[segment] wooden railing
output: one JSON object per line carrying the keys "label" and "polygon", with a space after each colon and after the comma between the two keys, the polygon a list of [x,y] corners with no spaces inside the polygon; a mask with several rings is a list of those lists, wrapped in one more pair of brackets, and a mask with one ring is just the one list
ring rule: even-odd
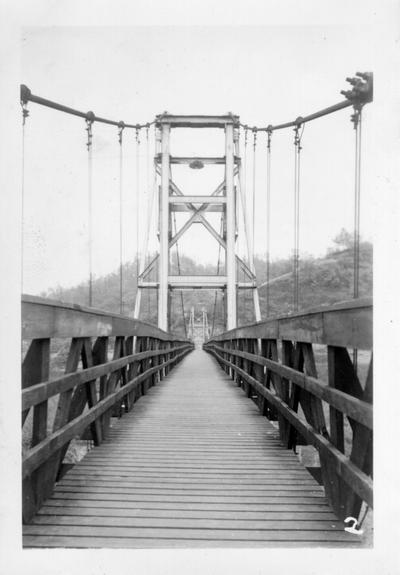
{"label": "wooden railing", "polygon": [[[222,368],[252,397],[257,400],[262,413],[272,420],[278,420],[280,439],[286,447],[295,449],[297,445],[310,445],[318,450],[322,482],[331,505],[340,518],[359,515],[363,500],[371,508],[373,503],[372,474],[372,431],[373,421],[372,398],[372,300],[358,300],[352,302],[267,321],[229,331],[207,342],[203,347],[216,357]],[[352,358],[354,350],[369,350],[358,353],[358,370]],[[317,364],[326,374],[326,382],[318,378]]]}
{"label": "wooden railing", "polygon": [[[35,512],[51,493],[62,468],[63,460],[71,440],[84,437],[98,445],[106,438],[112,415],[121,416],[123,412],[130,411],[135,401],[153,385],[164,377],[193,347],[192,343],[145,323],[125,317],[100,311],[29,296],[22,296],[22,329],[23,347],[27,348],[23,361],[22,372],[22,417],[24,448],[22,469],[23,483],[23,516],[25,522],[29,521]],[[65,343],[69,348],[62,359]]]}

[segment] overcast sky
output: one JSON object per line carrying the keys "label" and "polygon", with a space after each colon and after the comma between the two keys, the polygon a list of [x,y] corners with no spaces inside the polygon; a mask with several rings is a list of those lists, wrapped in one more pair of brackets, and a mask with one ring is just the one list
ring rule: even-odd
{"label": "overcast sky", "polygon": [[[100,116],[128,122],[147,122],[165,110],[175,114],[223,114],[232,110],[245,124],[261,126],[290,120],[343,100],[339,90],[349,87],[344,79],[358,71],[373,70],[381,54],[371,38],[371,26],[324,26],[202,27],[28,27],[23,30],[21,80],[36,94],[84,111],[92,110]],[[72,285],[88,277],[86,132],[83,120],[31,104],[26,129],[24,248],[24,292],[35,293],[54,285]],[[301,212],[300,251],[316,255],[323,254],[341,228],[353,231],[354,133],[348,109],[327,118],[306,125],[303,137],[302,170],[300,200]],[[119,260],[119,181],[117,129],[94,124],[93,235],[94,274],[100,275],[117,268]],[[293,132],[290,128],[273,135],[271,221],[271,258],[284,257],[291,253],[293,242]],[[373,148],[380,102],[375,102],[365,108],[363,135],[363,169],[361,234],[371,240],[374,227],[374,192],[380,172],[379,156]],[[134,131],[126,131],[124,150],[124,260],[130,260],[136,254],[136,218],[137,200]],[[264,256],[266,247],[266,161],[265,135],[259,135],[256,160],[256,193],[255,252]],[[223,132],[185,131],[172,133],[172,153],[190,154],[223,155]],[[173,177],[185,193],[211,193],[224,176],[222,170],[206,168],[202,171],[174,170]],[[202,261],[216,263],[218,250],[216,243],[201,225],[195,225],[181,245],[181,252]],[[144,230],[146,197],[151,179],[147,175],[146,142],[144,132],[141,137],[140,188],[140,237]],[[248,199],[252,188],[252,149],[248,145]],[[158,249],[154,225],[149,248]],[[149,148],[153,152],[153,133],[151,129]],[[237,245],[243,251],[243,236]],[[202,184],[195,188],[196,177]]]}

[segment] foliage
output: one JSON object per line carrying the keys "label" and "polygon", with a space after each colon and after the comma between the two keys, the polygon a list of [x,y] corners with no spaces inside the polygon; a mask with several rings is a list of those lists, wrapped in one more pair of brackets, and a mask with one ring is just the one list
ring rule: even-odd
{"label": "foliage", "polygon": [[[302,254],[300,259],[299,276],[299,309],[303,310],[326,304],[330,304],[351,299],[353,295],[354,260],[353,255],[353,236],[343,228],[333,240],[333,244],[322,259]],[[196,316],[200,316],[203,309],[207,311],[210,327],[214,324],[215,333],[224,330],[223,294],[214,290],[171,292],[171,315],[170,320],[171,330],[184,333],[182,301],[187,324],[191,308],[194,307]],[[269,316],[283,315],[292,312],[293,290],[292,258],[284,258],[272,261],[270,265]],[[105,276],[93,279],[93,307],[116,313],[120,312],[119,293],[120,272],[114,272]],[[370,242],[360,241],[360,264],[359,297],[372,296],[372,246]],[[199,264],[187,256],[181,255],[178,262],[175,252],[171,260],[171,270],[172,274],[193,275],[213,275],[217,273],[216,266],[211,264]],[[136,293],[137,261],[124,264],[123,273],[124,314],[133,316]],[[71,288],[58,287],[42,295],[50,298],[82,305],[88,305],[88,283],[83,283]],[[265,258],[255,257],[255,264],[260,300],[262,319],[267,317],[267,288],[265,284],[267,275]],[[244,325],[255,321],[251,294],[249,290],[240,290],[238,297],[238,324]],[[141,310],[141,319],[154,324],[157,320],[157,294],[155,289],[143,290]],[[149,279],[156,281],[156,265]],[[238,280],[243,282],[243,277],[239,273]],[[223,267],[218,273],[224,274]]]}

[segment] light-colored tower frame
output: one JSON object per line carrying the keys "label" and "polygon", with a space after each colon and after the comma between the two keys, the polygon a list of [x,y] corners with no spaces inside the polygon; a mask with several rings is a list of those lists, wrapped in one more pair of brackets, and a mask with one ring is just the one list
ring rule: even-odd
{"label": "light-colored tower frame", "polygon": [[[259,307],[254,265],[249,252],[249,267],[235,253],[237,230],[237,203],[238,189],[241,183],[241,167],[240,158],[235,153],[238,149],[238,133],[239,117],[230,114],[223,116],[174,116],[166,113],[157,117],[156,124],[160,140],[160,148],[155,157],[155,169],[159,179],[159,254],[139,276],[137,303],[134,316],[139,317],[140,307],[140,294],[142,288],[158,288],[158,326],[167,331],[169,327],[169,311],[170,291],[174,289],[221,289],[224,293],[226,329],[234,329],[237,325],[237,289],[253,289],[255,316],[257,321],[261,318]],[[175,276],[170,274],[170,251],[172,247],[194,222],[203,224],[225,251],[225,265],[226,275],[204,276]],[[172,157],[170,153],[170,145],[171,129],[180,128],[214,128],[225,129],[225,155],[221,157]],[[172,180],[170,167],[175,164],[190,164],[194,162],[206,164],[225,164],[225,176],[223,181],[210,196],[185,196]],[[173,236],[171,226],[171,215],[172,211],[188,211],[193,214],[180,230]],[[222,212],[224,234],[219,234],[205,217],[207,212]],[[158,282],[145,281],[156,264],[158,259]],[[248,279],[244,282],[238,283],[238,265],[244,272]],[[248,232],[245,226],[245,232],[248,237]]]}

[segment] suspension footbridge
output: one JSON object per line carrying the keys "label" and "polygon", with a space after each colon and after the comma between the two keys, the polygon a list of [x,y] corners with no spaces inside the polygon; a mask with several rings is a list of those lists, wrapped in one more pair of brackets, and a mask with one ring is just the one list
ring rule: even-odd
{"label": "suspension footbridge", "polygon": [[[96,308],[93,303],[92,221],[88,226],[88,274],[86,306],[29,295],[22,295],[23,363],[22,367],[23,483],[24,547],[106,547],[325,546],[357,547],[363,544],[362,521],[373,504],[372,465],[372,301],[359,294],[361,118],[364,105],[372,101],[372,74],[356,74],[342,102],[284,124],[250,127],[233,114],[219,116],[180,116],[163,113],[147,124],[124,123],[85,113],[32,94],[25,85],[21,90],[24,131],[34,104],[83,119],[87,137],[89,208],[93,199],[93,145],[96,123],[105,123],[117,129],[121,169],[124,133],[134,131],[138,157],[143,131],[148,142],[150,128],[154,128],[153,182],[148,197],[147,226],[136,224],[145,233],[137,242],[137,281],[135,302],[126,302],[124,269],[122,218],[120,231],[119,314]],[[351,107],[355,138],[353,299],[304,311],[299,304],[300,161],[303,125]],[[294,232],[291,313],[272,316],[269,302],[270,260],[266,257],[266,307],[260,306],[250,214],[257,207],[245,200],[244,155],[251,135],[254,155],[261,136],[266,136],[268,230],[270,214],[272,136],[277,130],[294,129]],[[184,275],[179,243],[191,226],[199,223],[214,237],[218,247],[217,274]],[[172,155],[170,134],[178,129],[215,129],[225,136],[221,156]],[[222,166],[223,176],[211,195],[185,193],[173,178],[174,166],[186,166],[196,172],[211,165]],[[186,314],[183,293],[187,290],[211,290],[215,293],[212,322],[204,309]],[[242,292],[250,292],[254,324],[238,325],[238,302]],[[142,320],[144,292],[156,293],[157,326]],[[150,221],[157,205],[159,252],[149,256]],[[91,448],[73,465],[68,457],[72,446],[84,440]],[[177,314],[171,303],[174,292],[180,295],[182,322],[180,332],[171,329]],[[245,234],[247,257],[239,256],[235,247],[240,230]],[[178,228],[176,216],[183,212],[188,219]],[[224,323],[218,330],[215,317],[218,308]],[[217,228],[207,219],[211,214],[219,218]],[[175,267],[170,263],[175,249]]]}

